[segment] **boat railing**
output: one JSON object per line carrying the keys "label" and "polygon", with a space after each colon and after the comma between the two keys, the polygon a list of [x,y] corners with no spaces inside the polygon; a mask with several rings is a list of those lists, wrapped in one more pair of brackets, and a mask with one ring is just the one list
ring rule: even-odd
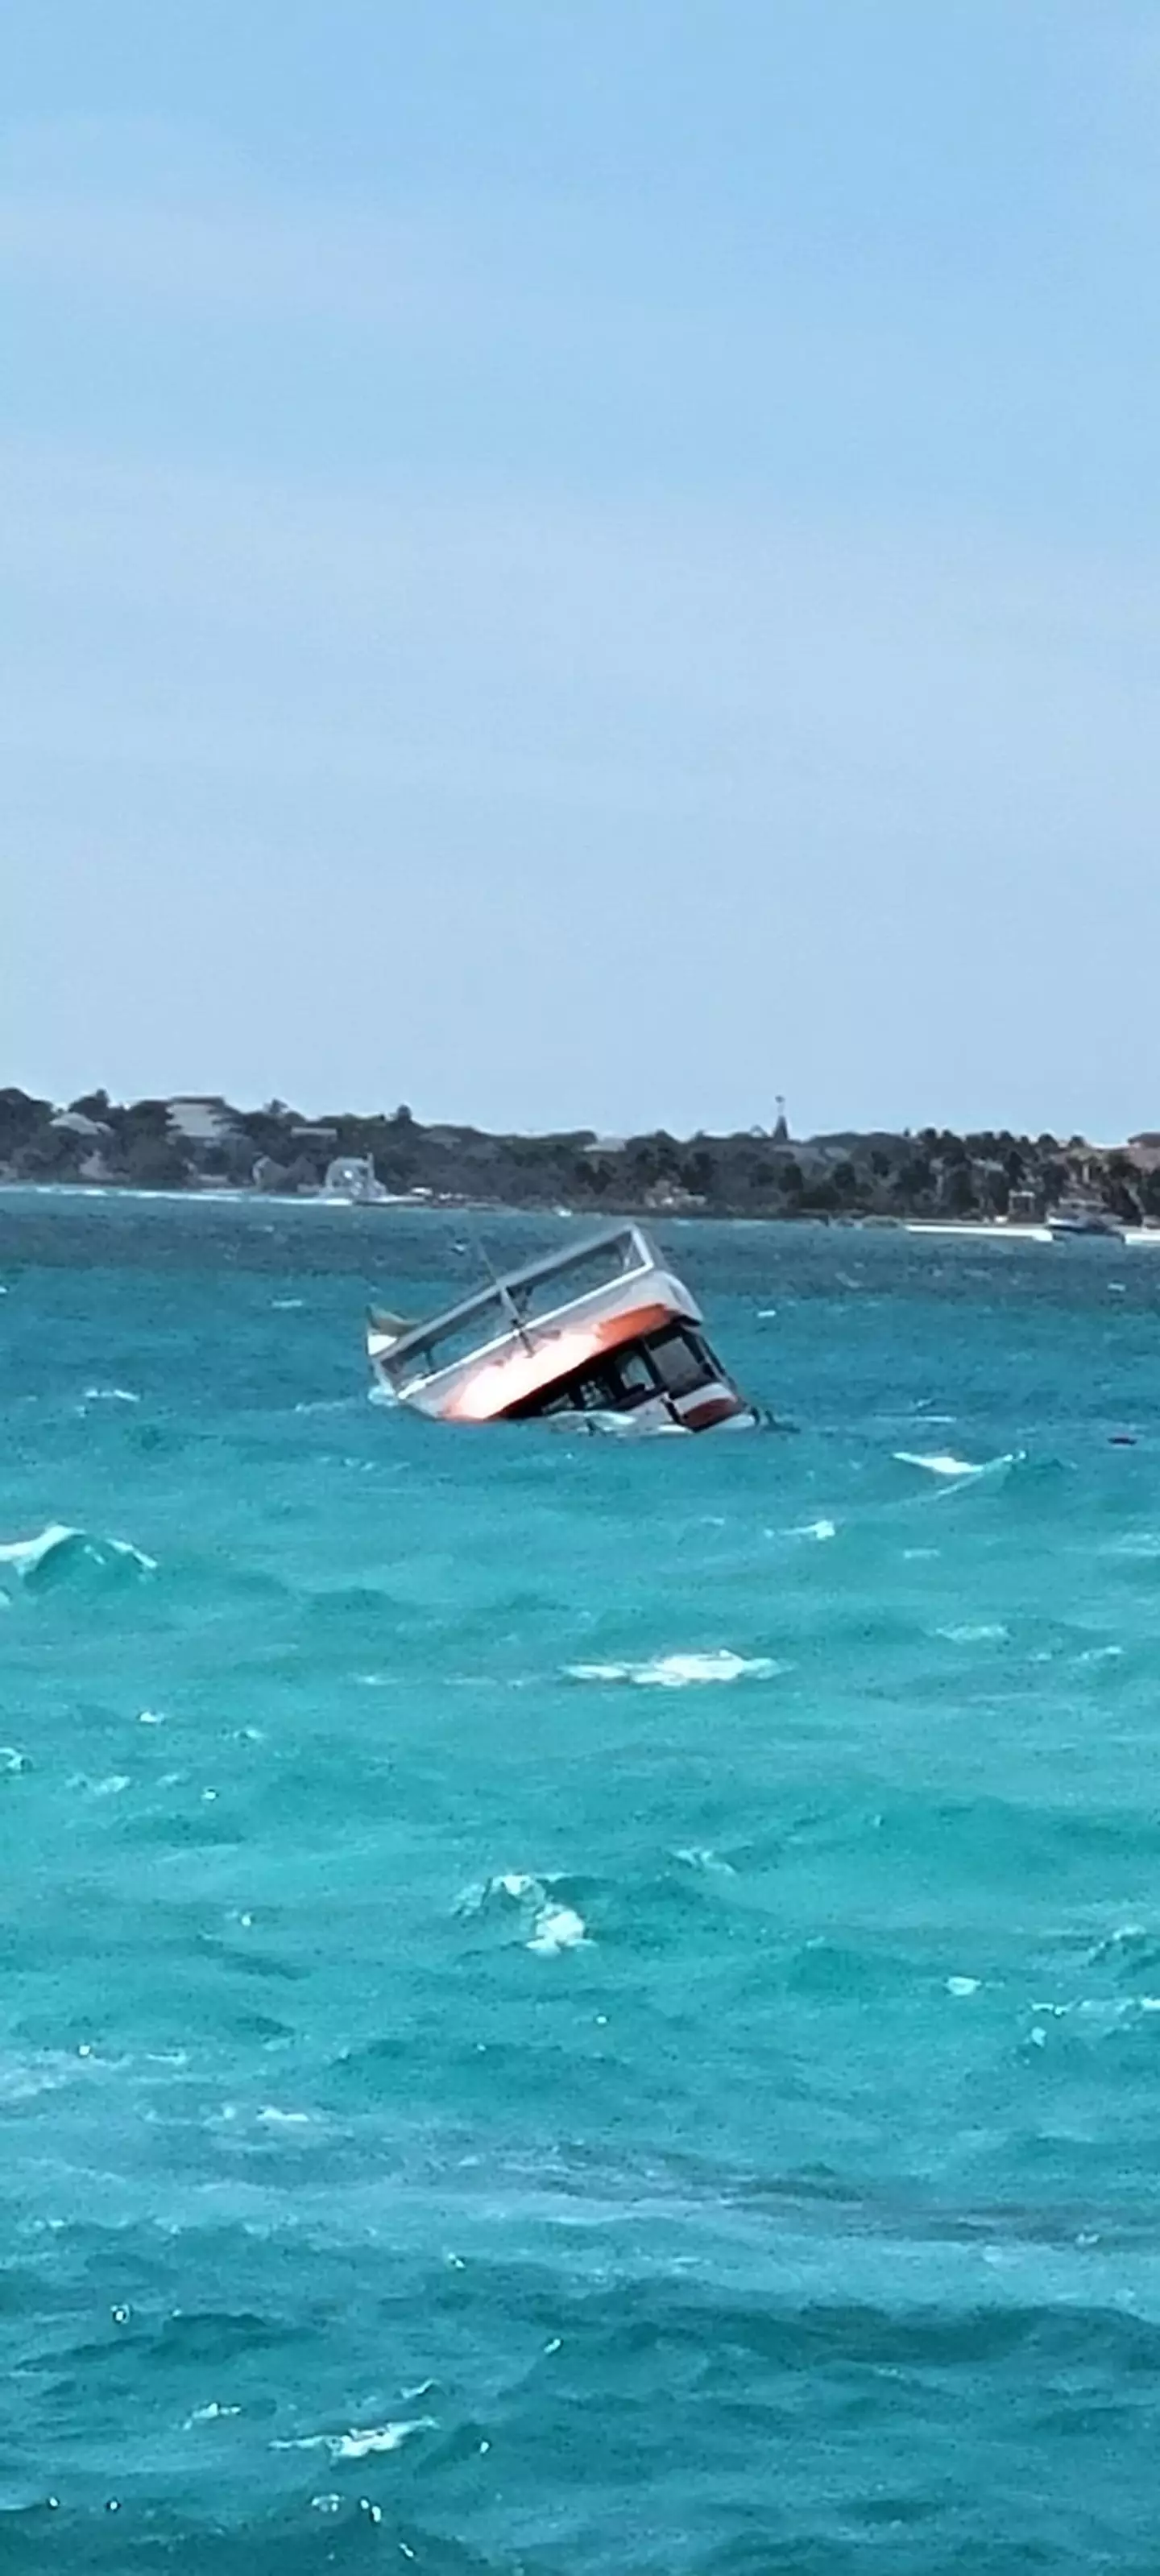
{"label": "boat railing", "polygon": [[623,1226],[581,1245],[506,1275],[488,1288],[402,1335],[384,1363],[399,1392],[497,1349],[519,1337],[547,1329],[578,1306],[656,1268],[655,1255],[639,1227]]}

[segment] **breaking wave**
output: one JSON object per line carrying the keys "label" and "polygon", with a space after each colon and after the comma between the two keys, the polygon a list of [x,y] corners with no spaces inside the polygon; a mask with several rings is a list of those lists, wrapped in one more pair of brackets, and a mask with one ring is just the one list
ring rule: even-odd
{"label": "breaking wave", "polygon": [[677,1652],[639,1662],[578,1663],[567,1667],[568,1677],[579,1682],[673,1689],[750,1680],[771,1680],[788,1668],[769,1656],[744,1657],[728,1649],[706,1652]]}
{"label": "breaking wave", "polygon": [[502,1872],[464,1892],[456,1911],[466,1919],[491,1917],[516,1921],[526,1948],[538,1956],[550,1956],[588,1944],[590,1935],[584,1917],[557,1892],[562,1884],[558,1877],[521,1872]]}
{"label": "breaking wave", "polygon": [[897,1463],[919,1469],[939,1478],[962,1480],[978,1478],[1011,1467],[1018,1462],[1019,1453],[1010,1452],[980,1463],[959,1458],[952,1453],[915,1453],[897,1450],[893,1455]]}
{"label": "breaking wave", "polygon": [[86,1566],[123,1574],[151,1574],[157,1570],[157,1560],[128,1541],[91,1535],[68,1524],[52,1523],[31,1537],[0,1543],[0,1576],[6,1571],[23,1584],[34,1585]]}
{"label": "breaking wave", "polygon": [[324,2432],[275,2442],[270,2447],[280,2450],[326,2450],[334,2461],[363,2461],[375,2455],[388,2455],[399,2450],[418,2432],[436,2429],[435,2419],[429,2416],[388,2422],[380,2426],[356,2427],[337,2434]]}

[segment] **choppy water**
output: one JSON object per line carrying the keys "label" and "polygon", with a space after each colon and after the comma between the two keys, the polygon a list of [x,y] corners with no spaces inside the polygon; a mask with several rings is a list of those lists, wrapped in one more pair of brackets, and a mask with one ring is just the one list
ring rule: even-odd
{"label": "choppy water", "polygon": [[[460,1221],[410,1214],[0,1197],[0,1801],[4,1850],[0,2059],[0,2564],[14,2576],[177,2570],[186,2576],[412,2567],[428,2576],[844,2576],[1153,2568],[1160,2317],[1160,1447],[1156,1427],[1160,1260],[1104,1244],[992,1249],[844,1232],[678,1226],[667,1236],[746,1387],[798,1426],[784,1436],[631,1444],[533,1430],[451,1433],[368,1404],[359,1335],[367,1292],[410,1307],[469,1275]],[[515,1258],[545,1229],[492,1220],[491,1247]]]}

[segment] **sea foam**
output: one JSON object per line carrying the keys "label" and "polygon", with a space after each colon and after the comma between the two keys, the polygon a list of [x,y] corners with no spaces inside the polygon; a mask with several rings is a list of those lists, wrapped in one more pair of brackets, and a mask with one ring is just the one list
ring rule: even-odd
{"label": "sea foam", "polygon": [[587,1923],[576,1908],[551,1892],[560,1882],[550,1873],[542,1877],[530,1872],[503,1871],[468,1889],[458,1901],[457,1912],[467,1918],[499,1913],[518,1913],[525,1948],[542,1957],[589,1944]]}
{"label": "sea foam", "polygon": [[744,1657],[727,1648],[706,1652],[677,1652],[640,1662],[577,1664],[567,1667],[569,1679],[585,1682],[676,1689],[704,1685],[733,1683],[743,1679],[768,1680],[787,1669],[770,1657]]}
{"label": "sea foam", "polygon": [[355,2427],[340,2433],[321,2433],[304,2436],[292,2441],[275,2441],[271,2447],[280,2450],[326,2450],[333,2460],[360,2461],[374,2455],[390,2454],[399,2450],[412,2436],[421,2431],[435,2429],[435,2418],[425,2417],[388,2422],[380,2426]]}
{"label": "sea foam", "polygon": [[30,1538],[0,1543],[0,1567],[7,1567],[22,1582],[32,1581],[51,1570],[61,1572],[69,1563],[83,1561],[107,1569],[118,1567],[148,1574],[157,1571],[157,1560],[124,1539],[96,1537],[67,1524],[52,1523]]}
{"label": "sea foam", "polygon": [[893,1453],[897,1463],[917,1468],[937,1477],[951,1479],[969,1479],[979,1477],[1015,1463],[1015,1453],[1006,1453],[992,1460],[979,1463],[959,1458],[952,1453],[915,1453],[898,1451]]}

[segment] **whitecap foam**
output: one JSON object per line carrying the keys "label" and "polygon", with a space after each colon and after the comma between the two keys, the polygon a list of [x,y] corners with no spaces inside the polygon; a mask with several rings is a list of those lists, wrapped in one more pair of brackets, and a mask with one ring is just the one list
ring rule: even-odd
{"label": "whitecap foam", "polygon": [[708,1652],[677,1652],[638,1663],[577,1664],[567,1667],[568,1677],[581,1682],[626,1683],[636,1686],[673,1689],[735,1682],[743,1679],[764,1680],[773,1678],[786,1668],[769,1657],[743,1657],[726,1648]]}
{"label": "whitecap foam", "polygon": [[332,2459],[358,2461],[374,2455],[390,2454],[401,2449],[406,2441],[420,2431],[435,2429],[435,2418],[425,2416],[368,2427],[355,2427],[341,2433],[322,2433],[300,2437],[292,2441],[274,2441],[273,2449],[327,2450]]}
{"label": "whitecap foam", "polygon": [[337,2459],[360,2460],[372,2455],[389,2454],[401,2448],[406,2441],[420,2431],[435,2429],[435,2419],[429,2416],[390,2422],[380,2427],[355,2428],[330,2440],[331,2455]]}
{"label": "whitecap foam", "polygon": [[0,1565],[8,1565],[21,1580],[25,1579],[57,1552],[81,1541],[81,1533],[65,1524],[48,1524],[39,1534],[27,1539],[0,1543]]}
{"label": "whitecap foam", "polygon": [[457,1901],[456,1911],[463,1917],[476,1918],[498,1910],[503,1914],[516,1914],[526,1935],[525,1947],[539,1956],[551,1956],[589,1943],[587,1924],[575,1908],[552,1892],[557,1882],[555,1875],[506,1870],[468,1888]]}
{"label": "whitecap foam", "polygon": [[472,1918],[495,1908],[521,1907],[531,1904],[541,1905],[547,1901],[547,1886],[544,1879],[532,1873],[512,1871],[502,1871],[465,1889],[457,1900],[455,1910],[460,1916]]}
{"label": "whitecap foam", "polygon": [[143,1400],[138,1393],[117,1386],[109,1387],[94,1386],[86,1389],[83,1400],[85,1404],[103,1402],[137,1405]]}
{"label": "whitecap foam", "polygon": [[158,1571],[158,1560],[128,1541],[117,1539],[105,1541],[85,1540],[85,1553],[100,1562],[106,1549],[115,1557],[132,1562],[140,1571],[152,1573]]}
{"label": "whitecap foam", "polygon": [[788,1535],[796,1537],[811,1538],[819,1542],[831,1540],[837,1535],[837,1525],[832,1519],[821,1517],[816,1520],[792,1527]]}
{"label": "whitecap foam", "polygon": [[1009,1636],[1009,1629],[1001,1622],[978,1622],[954,1624],[940,1627],[934,1633],[950,1642],[961,1644],[1006,1641]]}
{"label": "whitecap foam", "polygon": [[50,1524],[30,1538],[0,1543],[0,1566],[9,1566],[20,1581],[27,1581],[51,1563],[74,1554],[98,1565],[108,1565],[112,1559],[133,1563],[142,1573],[157,1571],[157,1561],[127,1540],[93,1538],[70,1524]]}
{"label": "whitecap foam", "polygon": [[526,1944],[527,1950],[542,1956],[550,1956],[587,1944],[587,1931],[584,1919],[571,1906],[548,1903],[538,1913],[531,1935]]}
{"label": "whitecap foam", "polygon": [[708,1874],[715,1874],[732,1877],[736,1875],[733,1865],[719,1855],[710,1847],[678,1847],[673,1854],[675,1859],[691,1869]]}
{"label": "whitecap foam", "polygon": [[908,1465],[942,1478],[966,1479],[978,1477],[1014,1463],[1014,1453],[1005,1453],[996,1459],[980,1463],[967,1461],[949,1453],[924,1453],[894,1452],[896,1463]]}
{"label": "whitecap foam", "polygon": [[504,1895],[517,1902],[533,1894],[543,1894],[542,1882],[530,1874],[524,1873],[507,1872],[499,1875],[490,1882],[490,1887],[493,1892]]}

